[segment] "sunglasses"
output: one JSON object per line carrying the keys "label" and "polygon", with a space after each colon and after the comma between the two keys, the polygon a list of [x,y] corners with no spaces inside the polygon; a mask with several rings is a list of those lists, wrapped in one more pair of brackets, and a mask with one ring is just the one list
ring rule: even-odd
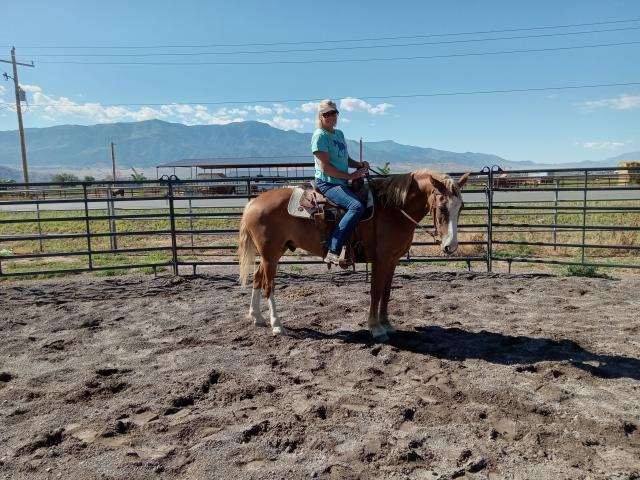
{"label": "sunglasses", "polygon": [[332,116],[336,115],[336,116],[340,113],[334,110],[333,111],[327,112],[321,115],[326,118]]}

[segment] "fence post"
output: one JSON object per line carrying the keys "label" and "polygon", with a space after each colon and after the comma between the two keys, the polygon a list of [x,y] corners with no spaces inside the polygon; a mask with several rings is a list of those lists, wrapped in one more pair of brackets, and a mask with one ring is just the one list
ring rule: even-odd
{"label": "fence post", "polygon": [[171,237],[172,255],[173,273],[175,277],[179,274],[177,252],[176,231],[174,201],[172,180],[169,176],[168,183],[168,193],[169,205],[170,221]]}
{"label": "fence post", "polygon": [[88,259],[89,265],[89,269],[91,270],[93,269],[92,260],[92,249],[90,227],[89,216],[87,187],[86,184],[83,184],[84,209],[85,211],[85,222],[87,239]]}
{"label": "fence post", "polygon": [[[193,225],[192,208],[192,201],[190,197],[188,201],[189,215],[189,222],[191,234],[190,235],[191,246],[193,247],[194,245]],[[192,255],[194,253],[193,249],[192,251]]]}
{"label": "fence post", "polygon": [[581,259],[581,263],[584,264],[585,260],[585,253],[586,231],[586,224],[587,202],[588,175],[588,170],[584,170],[584,185],[583,208],[583,219],[582,236]]}
{"label": "fence post", "polygon": [[487,177],[487,185],[485,189],[485,193],[487,198],[487,253],[486,258],[487,272],[492,272],[492,252],[493,230],[492,232],[493,214],[492,210],[493,202],[493,169],[489,166],[483,168],[484,172],[486,169]]}
{"label": "fence post", "polygon": [[557,252],[557,233],[558,213],[557,206],[558,208],[559,194],[559,180],[555,178],[555,184],[554,201],[554,205],[553,238],[553,244],[554,242],[553,250]]}
{"label": "fence post", "polygon": [[109,221],[110,241],[110,245],[112,250],[117,250],[116,226],[115,219],[115,202],[113,199],[113,192],[110,186],[107,189],[107,196],[108,200],[107,202]]}
{"label": "fence post", "polygon": [[38,192],[36,192],[36,203],[37,221],[39,240],[39,250],[41,254],[43,251],[42,228],[41,223],[41,219],[39,203],[38,198]]}

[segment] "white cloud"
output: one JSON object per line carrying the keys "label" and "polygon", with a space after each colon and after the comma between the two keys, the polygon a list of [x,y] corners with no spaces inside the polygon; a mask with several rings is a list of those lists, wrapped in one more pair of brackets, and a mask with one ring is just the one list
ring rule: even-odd
{"label": "white cloud", "polygon": [[586,149],[601,150],[614,150],[625,146],[633,142],[630,140],[624,142],[614,141],[601,141],[583,142],[582,147]]}
{"label": "white cloud", "polygon": [[584,102],[583,106],[589,109],[608,108],[618,110],[627,110],[629,109],[640,108],[640,95],[633,96],[632,95],[623,94],[615,98],[604,99]]}
{"label": "white cloud", "polygon": [[[131,106],[103,105],[97,102],[80,103],[63,96],[57,96],[45,93],[42,87],[35,85],[23,85],[24,90],[28,93],[29,106],[26,110],[31,115],[37,115],[41,119],[51,123],[63,121],[83,121],[97,123],[107,123],[121,121],[138,121],[154,119],[159,119],[182,123],[186,125],[203,124],[222,125],[234,122],[242,122],[251,118],[258,119],[278,128],[287,129],[301,129],[310,119],[286,118],[283,114],[291,114],[300,113],[298,109],[293,109],[280,104],[275,104],[271,107],[259,105],[247,105],[236,107],[222,107],[214,109],[204,105],[194,105],[171,103],[155,106]],[[7,89],[3,87],[0,91],[0,99]],[[261,119],[266,115],[275,115],[270,119]]]}
{"label": "white cloud", "polygon": [[276,113],[277,115],[281,115],[285,113],[295,113],[295,110],[285,106],[279,103],[274,103],[273,105],[273,109]]}
{"label": "white cloud", "polygon": [[193,113],[194,109],[192,106],[188,105],[177,104],[173,103],[174,104],[163,105],[161,108],[162,111],[168,114],[184,114]]}
{"label": "white cloud", "polygon": [[308,102],[303,104],[302,104],[300,108],[301,111],[306,113],[317,112],[319,102]]}
{"label": "white cloud", "polygon": [[387,110],[391,108],[394,105],[387,103],[381,103],[375,106],[368,103],[361,99],[356,98],[352,97],[347,97],[340,100],[340,108],[341,108],[347,111],[355,111],[366,112],[373,115],[385,114]]}
{"label": "white cloud", "polygon": [[297,129],[301,129],[303,126],[303,121],[298,119],[286,118],[280,116],[276,116],[269,120],[265,120],[265,122],[274,127],[286,130]]}
{"label": "white cloud", "polygon": [[270,108],[259,105],[254,105],[256,106],[247,106],[243,107],[250,111],[255,111],[257,115],[261,116],[264,115],[269,115],[272,113],[272,109]]}

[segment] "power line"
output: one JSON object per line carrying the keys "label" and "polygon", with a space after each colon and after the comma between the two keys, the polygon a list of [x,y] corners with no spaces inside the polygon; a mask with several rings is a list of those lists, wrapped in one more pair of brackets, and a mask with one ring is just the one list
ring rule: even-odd
{"label": "power line", "polygon": [[[437,33],[431,34],[363,38],[332,40],[255,43],[215,44],[191,44],[177,45],[173,44],[155,45],[118,45],[104,46],[106,45],[81,46],[77,45],[55,46],[46,45],[34,46],[20,46],[20,48],[29,49],[145,49],[168,48],[201,48],[224,47],[264,46],[287,45],[314,44],[358,42],[389,40],[405,40],[409,39],[467,35],[502,33],[576,27],[580,27],[637,22],[640,18],[624,19],[597,22],[529,27],[506,29],[499,29],[464,32]],[[10,47],[7,45],[0,45],[0,47]]]}
{"label": "power line", "polygon": [[365,45],[342,47],[332,47],[301,49],[246,51],[206,52],[151,53],[115,54],[109,53],[105,54],[99,53],[63,54],[36,54],[31,56],[35,58],[50,57],[148,57],[171,56],[199,56],[222,55],[253,54],[280,53],[307,52],[327,51],[350,50],[373,49],[380,48],[392,48],[412,46],[441,45],[494,41],[523,39],[540,38],[614,32],[636,30],[640,30],[639,26],[620,28],[582,31],[574,32],[566,32],[531,35],[500,37],[473,39],[451,40],[431,42],[419,42],[399,44],[383,45]]}
{"label": "power line", "polygon": [[[359,99],[374,100],[435,97],[462,96],[486,94],[499,94],[567,90],[597,88],[609,87],[636,86],[640,85],[640,81],[634,82],[579,85],[554,86],[521,88],[486,90],[447,92],[423,93],[402,95],[400,94],[392,95],[362,96],[358,96]],[[105,107],[126,106],[147,106],[152,107],[178,105],[215,105],[238,104],[280,103],[309,102],[313,102],[322,100],[322,98],[305,98],[301,99],[273,99],[230,101],[202,102],[176,102],[154,103],[125,103],[97,104]],[[56,103],[30,105],[33,107],[76,107],[82,104]],[[350,96],[334,96],[334,98],[357,98]],[[11,105],[9,104],[0,104],[1,105]]]}
{"label": "power line", "polygon": [[65,64],[88,65],[150,65],[173,66],[206,65],[266,65],[289,64],[316,64],[347,63],[351,62],[358,63],[363,63],[381,61],[418,60],[445,58],[453,58],[498,55],[508,54],[562,51],[593,48],[632,45],[639,44],[640,41],[631,41],[629,42],[623,42],[583,45],[563,47],[555,47],[531,49],[498,51],[488,52],[477,52],[453,54],[445,54],[422,56],[366,58],[362,59],[296,60],[256,61],[228,62],[211,62],[207,61],[199,62],[145,62],[141,61],[133,62],[105,61],[85,61],[65,60],[41,61],[40,64]]}

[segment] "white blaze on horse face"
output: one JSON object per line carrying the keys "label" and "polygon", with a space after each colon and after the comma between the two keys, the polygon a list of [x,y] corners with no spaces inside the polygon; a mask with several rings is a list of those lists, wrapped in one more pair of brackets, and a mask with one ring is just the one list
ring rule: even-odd
{"label": "white blaze on horse face", "polygon": [[459,214],[462,206],[462,200],[457,196],[450,196],[448,200],[449,221],[447,235],[442,239],[441,246],[443,252],[450,254],[454,253],[458,247],[457,232],[457,226]]}

